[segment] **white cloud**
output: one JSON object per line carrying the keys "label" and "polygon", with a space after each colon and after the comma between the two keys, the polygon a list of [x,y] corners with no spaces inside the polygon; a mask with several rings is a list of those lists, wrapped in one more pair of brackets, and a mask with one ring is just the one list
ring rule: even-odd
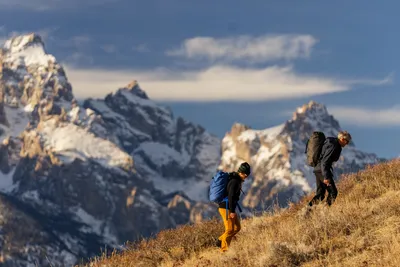
{"label": "white cloud", "polygon": [[388,74],[384,79],[380,80],[367,79],[349,80],[348,79],[347,84],[351,85],[360,84],[374,85],[378,86],[379,85],[392,84],[394,79],[394,72],[392,72]]}
{"label": "white cloud", "polygon": [[148,52],[150,51],[149,47],[145,44],[141,44],[137,45],[134,45],[132,48],[132,50],[137,52],[142,53]]}
{"label": "white cloud", "polygon": [[86,35],[76,35],[78,36],[73,36],[66,40],[60,42],[60,46],[77,48],[78,49],[88,48],[92,41],[91,37],[90,37]]}
{"label": "white cloud", "polygon": [[67,74],[74,88],[74,94],[78,97],[100,97],[125,85],[132,80],[136,80],[152,99],[167,101],[209,101],[232,100],[244,101],[290,99],[350,90],[351,88],[346,82],[323,77],[299,75],[290,67],[270,67],[262,69],[245,69],[226,66],[215,66],[210,68],[198,71],[174,71],[163,69],[144,71],[127,70],[115,71],[96,69],[78,69],[71,67],[66,67]]}
{"label": "white cloud", "polygon": [[400,106],[394,106],[390,108],[384,109],[372,109],[357,107],[332,106],[327,108],[331,114],[341,122],[349,123],[353,125],[364,126],[381,126],[379,127],[388,126],[400,126]]}
{"label": "white cloud", "polygon": [[101,49],[107,53],[111,54],[117,52],[117,47],[114,45],[110,44],[106,44],[106,45],[101,46]]}
{"label": "white cloud", "polygon": [[91,56],[84,53],[78,52],[74,52],[65,59],[65,62],[70,65],[72,66],[76,66],[82,64],[93,64],[94,60],[95,59]]}
{"label": "white cloud", "polygon": [[195,58],[205,58],[213,61],[220,59],[229,61],[236,60],[247,60],[253,62],[264,62],[283,59],[290,60],[300,58],[309,58],[312,49],[317,42],[317,39],[310,35],[290,34],[285,35],[267,35],[258,37],[244,36],[225,38],[197,37],[185,40],[179,49],[167,51],[166,54],[170,56],[180,56],[192,59]]}

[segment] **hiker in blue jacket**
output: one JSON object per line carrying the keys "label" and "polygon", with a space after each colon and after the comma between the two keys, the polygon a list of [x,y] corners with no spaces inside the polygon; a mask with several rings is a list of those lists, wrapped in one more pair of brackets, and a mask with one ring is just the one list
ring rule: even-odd
{"label": "hiker in blue jacket", "polygon": [[226,202],[221,202],[218,209],[224,223],[225,231],[219,238],[217,242],[217,246],[220,247],[221,251],[223,252],[227,251],[233,236],[234,236],[240,231],[241,227],[240,221],[235,211],[237,207],[241,191],[241,187],[244,180],[249,176],[250,172],[250,166],[246,161],[240,165],[237,172],[233,172],[229,173],[229,181],[227,185],[228,211],[228,218],[227,215],[226,206]]}
{"label": "hiker in blue jacket", "polygon": [[325,198],[325,192],[328,191],[328,196],[326,201],[329,206],[334,202],[336,198],[338,193],[333,177],[332,163],[338,161],[342,151],[342,148],[349,144],[352,138],[350,134],[346,131],[339,132],[337,137],[327,137],[323,145],[319,159],[317,164],[314,169],[314,173],[316,178],[316,183],[317,187],[315,197],[308,203],[309,207],[321,201]]}

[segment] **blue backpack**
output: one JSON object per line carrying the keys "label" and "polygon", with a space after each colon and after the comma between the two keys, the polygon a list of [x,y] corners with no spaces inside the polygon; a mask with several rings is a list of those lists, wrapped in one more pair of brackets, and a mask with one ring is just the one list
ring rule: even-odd
{"label": "blue backpack", "polygon": [[[221,171],[217,171],[217,173],[212,177],[209,193],[209,200],[217,204],[224,202],[226,203],[226,217],[228,220],[228,207],[227,186],[230,177],[229,173]],[[242,212],[242,210],[239,204],[237,202],[237,206],[240,212]]]}
{"label": "blue backpack", "polygon": [[223,201],[227,194],[226,189],[229,179],[229,173],[221,171],[217,171],[217,172],[213,177],[211,181],[211,183],[209,191],[209,200],[217,204],[221,203]]}

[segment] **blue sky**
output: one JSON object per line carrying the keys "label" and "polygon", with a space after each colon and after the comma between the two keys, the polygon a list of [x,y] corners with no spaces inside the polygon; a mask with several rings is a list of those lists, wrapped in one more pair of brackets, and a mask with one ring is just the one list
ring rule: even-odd
{"label": "blue sky", "polygon": [[[383,157],[392,157],[400,155],[400,104],[400,92],[397,88],[397,75],[400,65],[399,55],[400,39],[397,34],[399,3],[394,1],[282,1],[218,1],[148,0],[144,1],[126,0],[79,1],[29,0],[0,0],[0,40],[17,33],[36,31],[44,37],[47,50],[65,65],[68,76],[73,85],[75,95],[79,97],[101,97],[136,78],[151,98],[170,106],[176,114],[203,125],[207,130],[221,137],[228,131],[234,122],[241,122],[259,129],[269,127],[287,120],[296,108],[312,99],[326,105],[328,109],[339,121],[342,127],[352,132],[357,147],[369,152],[374,152]],[[222,104],[225,111],[219,111]]]}

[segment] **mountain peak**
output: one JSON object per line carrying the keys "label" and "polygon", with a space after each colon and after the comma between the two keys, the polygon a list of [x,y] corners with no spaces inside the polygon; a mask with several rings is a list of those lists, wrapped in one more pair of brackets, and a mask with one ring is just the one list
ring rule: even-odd
{"label": "mountain peak", "polygon": [[[242,207],[254,210],[263,209],[276,203],[286,206],[288,201],[297,202],[304,193],[310,192],[315,185],[315,178],[312,168],[307,165],[306,153],[307,141],[313,131],[322,131],[326,137],[336,137],[341,129],[339,123],[333,116],[329,114],[325,105],[311,101],[295,109],[293,118],[275,126],[259,130],[250,129],[244,125],[236,123],[232,126],[232,130],[222,139],[222,154],[219,169],[226,170],[233,170],[238,168],[241,162],[246,161],[252,166],[252,173],[250,179],[244,187],[245,196],[242,201]],[[343,151],[340,158],[335,164],[335,177],[342,173],[354,172],[363,169],[366,165],[378,162],[375,154],[367,153],[357,149],[353,141]]]}
{"label": "mountain peak", "polygon": [[293,119],[299,115],[304,114],[304,116],[306,116],[318,114],[326,116],[329,116],[329,114],[325,105],[311,100],[309,103],[305,104],[300,107],[297,108],[294,114],[294,118]]}
{"label": "mountain peak", "polygon": [[133,80],[126,86],[125,87],[128,91],[137,96],[144,99],[149,99],[145,91],[141,89],[137,80]]}
{"label": "mountain peak", "polygon": [[7,40],[4,44],[4,49],[12,53],[15,53],[20,52],[24,50],[29,47],[35,46],[39,46],[40,47],[44,50],[44,43],[40,35],[36,33],[30,33],[28,34],[15,36]]}
{"label": "mountain peak", "polygon": [[293,115],[291,120],[287,121],[288,125],[294,123],[298,130],[301,125],[309,125],[309,127],[305,127],[309,131],[313,130],[336,129],[333,131],[340,131],[341,128],[338,121],[329,113],[325,105],[314,101],[310,101],[310,102],[301,106],[297,108]]}
{"label": "mountain peak", "polygon": [[7,40],[4,44],[1,50],[1,54],[3,63],[5,63],[5,67],[10,68],[15,70],[20,67],[24,68],[29,67],[50,67],[48,66],[56,64],[56,60],[54,56],[46,53],[45,46],[41,36],[36,33],[30,33],[28,34],[15,36]]}
{"label": "mountain peak", "polygon": [[[44,104],[37,107],[42,115],[60,114],[63,105],[72,100],[73,96],[72,92],[72,88],[68,81],[62,66],[58,63],[53,55],[46,53],[43,41],[41,36],[35,33],[30,33],[12,37],[5,42],[1,50],[0,63],[1,68],[0,73],[0,81],[4,89],[3,105],[15,108],[22,108],[26,111],[34,111],[37,104]],[[19,124],[20,118],[16,119],[8,117],[10,125]],[[20,132],[22,129],[11,126],[10,130],[13,136],[18,135],[19,133],[11,131],[11,127]],[[20,114],[25,120],[30,120],[24,112]],[[41,117],[36,112],[33,121],[35,121]],[[52,103],[43,103],[44,99],[48,100]]]}

